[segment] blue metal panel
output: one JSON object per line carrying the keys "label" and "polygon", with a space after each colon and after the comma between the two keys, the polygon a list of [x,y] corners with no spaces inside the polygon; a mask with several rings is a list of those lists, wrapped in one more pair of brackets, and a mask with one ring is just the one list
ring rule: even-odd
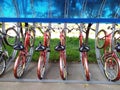
{"label": "blue metal panel", "polygon": [[[1,20],[6,19],[4,18],[51,18],[56,19],[67,18],[77,19],[84,18],[98,18],[98,14],[100,14],[100,18],[120,18],[120,9],[119,11],[120,5],[120,0],[0,0],[0,17],[3,19],[0,19]],[[17,20],[19,19],[15,19]],[[69,19],[65,19],[67,20]],[[36,21],[35,19],[34,21]]]}

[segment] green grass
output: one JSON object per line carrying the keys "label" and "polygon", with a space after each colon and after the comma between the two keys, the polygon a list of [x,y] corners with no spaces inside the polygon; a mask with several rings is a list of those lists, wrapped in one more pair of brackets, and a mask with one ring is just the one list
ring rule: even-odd
{"label": "green grass", "polygon": [[[74,37],[67,37],[66,40],[66,50],[67,58],[67,62],[79,62],[80,61],[79,50],[79,42],[78,38]],[[51,52],[50,53],[50,62],[58,62],[59,60],[59,52],[55,51],[54,49],[57,44],[58,44],[59,40],[60,39],[51,39],[50,48]],[[88,59],[90,60],[87,60],[91,63],[97,62],[96,61],[95,49],[94,44],[95,44],[94,39],[89,39],[89,42],[90,50],[88,54]],[[34,52],[33,59],[35,61],[37,61],[39,57],[39,52]],[[35,48],[37,46],[39,41],[42,41],[43,43],[43,38],[41,37],[37,38],[36,39],[35,44]]]}
{"label": "green grass", "polygon": [[[79,52],[79,42],[78,38],[74,37],[67,37],[66,40],[66,50],[67,58],[67,62],[79,62],[80,61],[79,57],[80,59]],[[59,52],[55,51],[54,49],[57,44],[58,44],[59,40],[60,39],[51,39],[50,46],[50,51],[51,49],[50,56],[50,62],[58,62],[59,60]],[[95,44],[94,39],[89,39],[90,52],[89,50],[88,55],[88,61],[91,63],[97,62],[96,61],[95,49],[94,44]],[[35,51],[33,55],[33,59],[32,60],[37,62],[40,54],[39,52]],[[39,41],[43,42],[43,37],[36,37],[35,43],[35,47],[37,47],[39,42],[41,42]],[[12,47],[11,49],[8,45],[7,47],[7,51],[8,50],[10,54],[12,50]]]}

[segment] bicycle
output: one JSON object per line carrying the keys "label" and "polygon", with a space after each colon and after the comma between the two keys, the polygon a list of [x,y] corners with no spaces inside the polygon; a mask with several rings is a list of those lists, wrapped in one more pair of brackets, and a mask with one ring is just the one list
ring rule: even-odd
{"label": "bicycle", "polygon": [[56,47],[55,46],[55,50],[59,52],[60,54],[59,58],[60,56],[59,61],[59,63],[60,75],[63,80],[66,80],[67,78],[67,70],[66,57],[66,47],[65,49],[66,43],[66,34],[65,29],[67,28],[62,29],[64,28],[58,27],[58,30],[62,30],[60,32],[60,41]]}
{"label": "bicycle", "polygon": [[[10,53],[8,53],[7,48],[9,45],[11,47],[15,45],[15,43],[19,41],[19,36],[18,32],[13,28],[15,27],[10,27],[12,28],[8,28],[5,32],[0,31],[0,75],[1,77],[10,65],[11,63],[14,59],[17,53],[14,49],[13,52],[10,56]],[[11,34],[12,32],[12,36]]]}
{"label": "bicycle", "polygon": [[96,36],[96,40],[95,38],[97,48],[99,49],[103,49],[103,55],[101,57],[101,61],[103,65],[104,69],[104,73],[108,80],[111,81],[116,81],[120,79],[120,60],[116,52],[120,50],[118,47],[119,47],[119,45],[115,47],[113,45],[115,42],[115,38],[116,40],[120,38],[118,37],[116,39],[116,35],[119,36],[116,34],[120,31],[116,30],[115,30],[114,26],[113,28],[108,27],[110,28],[107,28],[112,30],[112,31],[111,33],[107,33],[104,29],[99,31]]}
{"label": "bicycle", "polygon": [[[44,37],[43,44],[40,42],[39,45],[36,48],[35,50],[40,52],[40,56],[39,55],[38,66],[37,66],[37,75],[39,79],[43,79],[45,73],[46,65],[48,63],[49,60],[49,55],[50,55],[50,38],[51,38],[51,32],[49,31],[52,29],[54,31],[51,27],[44,27],[46,29],[45,32],[43,33],[43,37]],[[42,26],[43,27],[43,26]]]}
{"label": "bicycle", "polygon": [[[79,24],[81,25],[75,24],[79,27],[76,29],[80,31],[79,36],[79,45],[80,57],[82,68],[83,71],[84,69],[84,73],[83,73],[87,81],[91,80],[90,79],[90,73],[88,65],[88,57],[87,53],[90,49],[89,45],[88,47],[88,42],[89,32],[91,28],[92,24],[93,23],[89,23],[87,27],[87,28],[86,30],[84,24]],[[84,38],[83,32],[84,32],[86,36]]]}
{"label": "bicycle", "polygon": [[14,64],[14,70],[13,68],[14,73],[14,77],[17,78],[21,78],[26,70],[31,60],[33,54],[33,50],[35,39],[35,30],[31,27],[27,24],[29,23],[25,23],[25,34],[23,34],[23,32],[22,25],[20,31],[22,35],[23,36],[25,37],[21,37],[24,39],[23,43],[24,41],[24,46],[22,42],[23,41],[19,41],[15,46],[14,44],[14,49],[17,50],[19,50],[19,52]]}

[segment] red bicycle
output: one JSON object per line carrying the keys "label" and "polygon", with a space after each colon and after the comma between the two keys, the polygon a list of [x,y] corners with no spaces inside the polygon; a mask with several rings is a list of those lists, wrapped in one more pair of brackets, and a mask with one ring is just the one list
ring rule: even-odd
{"label": "red bicycle", "polygon": [[[85,76],[87,81],[91,80],[90,79],[90,73],[88,65],[88,57],[87,53],[90,49],[88,45],[88,42],[89,32],[92,25],[93,24],[89,23],[86,30],[82,30],[84,29],[85,29],[85,28],[84,24],[83,24],[78,25],[77,23],[78,29],[80,31],[79,38],[79,46],[80,44],[79,48],[81,61],[81,64],[84,71],[84,76]],[[84,39],[83,32],[84,32],[86,36]]]}
{"label": "red bicycle", "polygon": [[[117,54],[117,51],[120,51],[120,46],[119,42],[117,45],[116,41],[120,39],[120,31],[116,30],[116,32],[114,28],[109,28],[107,29],[112,29],[112,32],[111,33],[107,33],[105,30],[101,30],[97,33],[96,38],[96,44],[98,49],[103,49],[103,56],[101,56],[101,60],[104,67],[104,71],[105,75],[106,76],[108,80],[113,81],[119,80],[120,78],[120,60]],[[113,44],[115,44],[116,42],[116,45],[114,45],[116,47],[113,47]]]}
{"label": "red bicycle", "polygon": [[39,44],[37,48],[36,47],[36,51],[40,51],[40,54],[38,62],[37,71],[37,75],[39,79],[43,79],[45,72],[46,66],[46,62],[50,61],[49,60],[50,50],[50,42],[51,34],[50,30],[52,29],[54,31],[51,27],[45,27],[46,30],[43,35],[44,39],[43,44],[42,46],[41,41]]}
{"label": "red bicycle", "polygon": [[63,80],[66,80],[67,76],[67,71],[66,58],[66,51],[65,47],[66,43],[66,36],[65,29],[59,28],[57,29],[62,31],[60,31],[60,40],[59,44],[55,47],[55,50],[60,52],[59,66],[60,70],[60,75]]}
{"label": "red bicycle", "polygon": [[17,78],[21,78],[25,70],[28,66],[31,60],[33,52],[33,48],[35,39],[35,33],[34,29],[29,27],[27,22],[26,24],[25,22],[25,35],[23,35],[22,26],[21,27],[21,32],[22,36],[26,36],[22,38],[24,38],[24,46],[22,43],[22,41],[21,41],[14,46],[15,51],[16,50],[20,50],[18,55],[15,61],[14,68],[14,77]]}

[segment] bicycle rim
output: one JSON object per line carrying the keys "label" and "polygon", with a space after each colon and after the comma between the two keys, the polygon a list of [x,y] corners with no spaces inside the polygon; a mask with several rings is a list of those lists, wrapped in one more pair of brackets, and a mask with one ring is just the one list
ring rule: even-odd
{"label": "bicycle rim", "polygon": [[4,71],[5,73],[6,65],[6,61],[5,60],[1,55],[0,60],[0,76],[3,75]]}
{"label": "bicycle rim", "polygon": [[90,74],[88,65],[88,61],[87,54],[88,53],[84,52],[82,54],[82,64],[83,66],[86,79],[88,82],[90,79]]}
{"label": "bicycle rim", "polygon": [[38,77],[39,79],[43,79],[45,72],[45,65],[44,61],[43,56],[40,56],[38,63],[37,72]]}
{"label": "bicycle rim", "polygon": [[60,62],[59,60],[60,68],[60,75],[63,80],[66,80],[67,76],[67,72],[65,60],[63,57],[60,57]]}
{"label": "bicycle rim", "polygon": [[17,78],[21,78],[24,72],[25,67],[25,63],[23,63],[23,56],[19,55],[16,60],[14,66],[14,77]]}
{"label": "bicycle rim", "polygon": [[10,46],[14,46],[17,42],[18,44],[18,42],[20,38],[18,32],[13,28],[8,28],[6,31],[6,37],[4,38],[6,43]]}
{"label": "bicycle rim", "polygon": [[100,49],[104,47],[106,38],[105,35],[106,37],[106,31],[102,30],[98,32],[96,36],[96,40],[95,38],[97,47],[98,48]]}
{"label": "bicycle rim", "polygon": [[108,57],[105,62],[104,69],[105,76],[106,76],[108,80],[113,81],[119,80],[120,78],[120,63],[117,61],[119,60],[117,60],[113,57]]}

